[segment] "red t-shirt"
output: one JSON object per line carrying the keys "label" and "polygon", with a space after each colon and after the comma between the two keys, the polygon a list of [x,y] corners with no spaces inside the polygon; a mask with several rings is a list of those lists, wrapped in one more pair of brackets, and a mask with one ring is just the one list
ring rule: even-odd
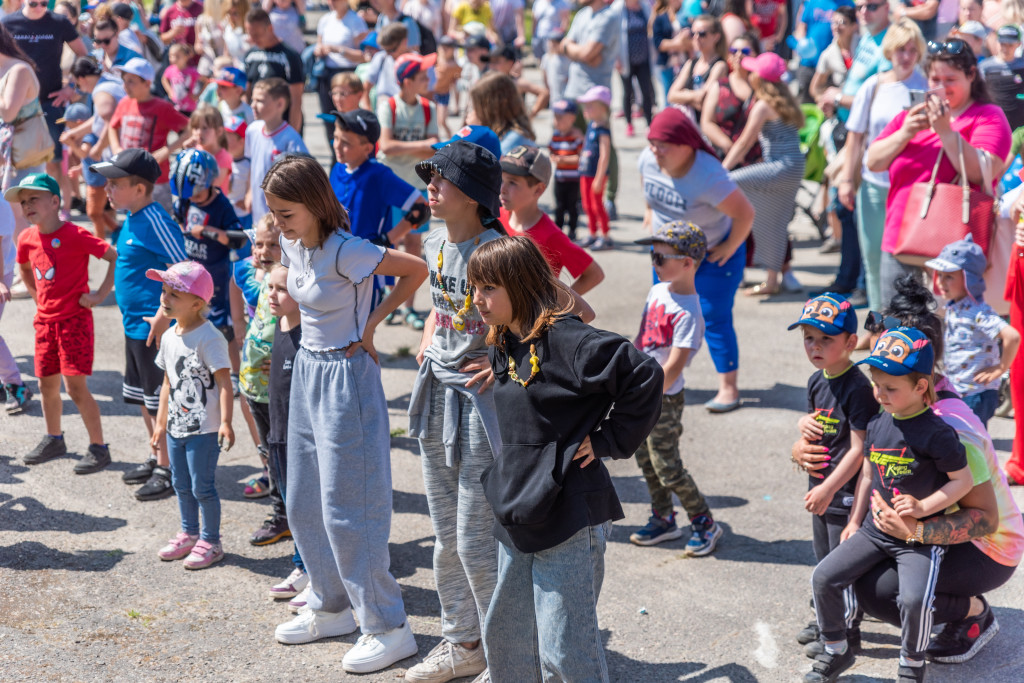
{"label": "red t-shirt", "polygon": [[38,300],[36,318],[41,322],[54,322],[71,317],[85,310],[78,302],[81,295],[90,291],[88,280],[89,256],[101,258],[110,247],[106,242],[80,226],[65,222],[57,231],[47,234],[41,234],[37,226],[30,226],[19,235],[17,250],[17,263],[31,263],[36,286]]}
{"label": "red t-shirt", "polygon": [[187,28],[186,32],[174,39],[172,43],[183,43],[191,46],[195,45],[196,38],[195,25],[198,18],[203,12],[202,3],[194,2],[186,9],[182,8],[176,1],[164,14],[160,22],[160,34],[170,31],[172,27],[183,26]]}
{"label": "red t-shirt", "polygon": [[[182,133],[190,120],[178,111],[169,101],[155,97],[142,103],[133,98],[125,97],[119,101],[110,122],[111,128],[119,131],[119,138],[122,148],[140,148],[153,152],[165,146],[170,132]],[[161,175],[157,182],[164,183],[168,181],[169,161],[160,163]]]}
{"label": "red t-shirt", "polygon": [[543,214],[536,224],[520,233],[509,226],[510,214],[502,207],[499,218],[510,235],[517,236],[525,235],[533,240],[549,264],[556,277],[560,276],[563,267],[567,269],[574,279],[579,278],[593,260],[592,256],[569,239],[557,226],[547,214]]}
{"label": "red t-shirt", "polygon": [[759,32],[762,38],[768,38],[774,35],[778,27],[778,10],[779,6],[784,5],[784,0],[753,0],[752,7],[752,12],[750,18],[754,28]]}

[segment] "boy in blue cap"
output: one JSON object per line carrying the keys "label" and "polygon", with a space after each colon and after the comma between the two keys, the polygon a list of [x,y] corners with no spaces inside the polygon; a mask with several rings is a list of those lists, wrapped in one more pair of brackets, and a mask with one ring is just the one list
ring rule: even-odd
{"label": "boy in blue cap", "polygon": [[[812,514],[812,541],[816,558],[819,562],[839,545],[842,532],[848,523],[858,474],[861,467],[865,434],[868,423],[880,411],[870,382],[864,374],[855,368],[850,357],[857,344],[857,319],[853,306],[842,295],[827,293],[806,301],[799,320],[787,329],[801,328],[805,353],[816,371],[807,382],[807,414],[800,421],[800,431],[805,438],[827,448],[829,457],[827,468],[809,474],[809,489],[804,498],[805,509]],[[852,586],[845,590],[847,634],[853,649],[858,649],[860,638],[856,599]],[[812,622],[796,636],[799,644],[816,643],[820,635],[816,622]]]}
{"label": "boy in blue cap", "polygon": [[[859,364],[869,365],[876,398],[884,410],[871,420],[867,428],[861,478],[857,486],[849,523],[842,533],[842,543],[820,562],[812,574],[815,608],[824,646],[804,680],[808,683],[833,681],[854,663],[853,649],[848,645],[843,591],[882,560],[893,557],[898,565],[902,637],[897,683],[925,680],[925,655],[931,636],[935,581],[945,548],[923,544],[923,524],[919,521],[913,534],[902,540],[882,532],[877,525],[884,511],[872,493],[893,506],[884,513],[921,520],[938,515],[968,492],[973,484],[964,449],[954,429],[934,414],[929,405],[935,401],[933,376],[934,348],[926,336],[916,328],[900,327],[886,331],[878,340],[870,356]],[[866,515],[870,498],[872,515]]]}
{"label": "boy in blue cap", "polygon": [[1021,335],[996,313],[983,299],[986,284],[983,277],[988,260],[969,234],[965,239],[946,245],[938,256],[924,265],[933,270],[936,289],[947,302],[944,321],[944,344],[943,365],[946,376],[985,427],[999,405],[998,391],[1002,375],[1008,370],[1016,355],[1021,341]]}

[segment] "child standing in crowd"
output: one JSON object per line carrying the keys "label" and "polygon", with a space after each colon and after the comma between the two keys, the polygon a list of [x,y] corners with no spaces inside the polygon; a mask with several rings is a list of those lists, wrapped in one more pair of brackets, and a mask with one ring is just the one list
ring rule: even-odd
{"label": "child standing in crowd", "polygon": [[[432,145],[438,142],[438,125],[435,105],[425,98],[429,85],[428,69],[435,63],[436,55],[424,57],[414,54],[407,54],[398,58],[394,69],[400,92],[398,96],[377,97],[377,117],[381,128],[379,149],[381,162],[391,168],[399,178],[425,193],[424,183],[417,175],[417,164],[433,155]],[[402,242],[408,254],[419,257],[422,252],[422,232],[429,228],[429,223],[423,223],[403,237]],[[424,329],[424,315],[415,309],[414,295],[396,315],[415,330]],[[393,222],[397,224],[403,220],[404,210],[398,216],[393,210]]]}
{"label": "child standing in crowd", "polygon": [[[349,233],[347,214],[331,191],[326,173],[314,158],[295,154],[271,167],[262,188],[282,235],[282,261],[288,268],[288,290],[299,305],[302,324],[302,345],[295,358],[287,428],[289,488],[299,493],[286,498],[288,519],[313,583],[306,608],[293,620],[278,626],[274,637],[284,644],[299,644],[354,632],[357,618],[363,634],[341,660],[345,672],[371,673],[417,653],[417,646],[408,623],[399,586],[391,574],[388,546],[392,505],[388,414],[373,337],[378,324],[427,277],[422,260],[374,245]],[[395,289],[371,311],[373,275],[397,277]]]}
{"label": "child standing in crowd", "polygon": [[872,515],[866,515],[872,491],[877,491],[899,515],[927,520],[956,502],[973,486],[964,448],[954,431],[929,408],[935,400],[933,377],[934,349],[926,336],[915,328],[899,327],[882,334],[869,357],[860,363],[869,365],[876,398],[884,410],[867,423],[864,460],[847,527],[841,532],[841,543],[818,564],[812,576],[815,609],[824,647],[804,679],[805,683],[833,681],[854,663],[854,652],[848,641],[844,590],[883,559],[895,558],[899,571],[899,599],[901,604],[902,636],[897,682],[925,681],[924,653],[930,641],[935,581],[945,548],[922,544],[923,523],[918,521],[915,533],[900,541],[878,530],[873,520],[880,510],[872,504]]}
{"label": "child standing in crowd", "polygon": [[246,203],[250,210],[253,224],[259,221],[268,211],[266,200],[262,188],[263,179],[274,163],[285,155],[294,153],[309,154],[300,133],[283,118],[291,103],[289,85],[281,78],[271,78],[258,81],[253,88],[252,105],[256,120],[248,125],[245,135],[245,147],[244,154],[250,161],[250,185]]}
{"label": "child standing in crowd", "polygon": [[556,166],[554,191],[555,207],[554,221],[560,230],[567,226],[567,233],[570,240],[575,242],[579,215],[580,189],[579,163],[584,143],[584,136],[575,125],[577,106],[573,101],[557,99],[552,107],[554,118],[554,130],[549,147]]}
{"label": "child standing in crowd", "polygon": [[965,239],[946,245],[937,258],[928,261],[925,266],[933,270],[936,288],[946,301],[943,364],[946,377],[986,428],[999,403],[999,387],[1002,376],[1011,367],[1020,345],[1021,335],[993,310],[984,300],[985,285],[984,276],[988,261],[980,247],[969,234]]}
{"label": "child standing in crowd", "polygon": [[170,458],[173,486],[177,495],[182,531],[157,553],[161,560],[170,561],[185,558],[184,567],[193,570],[205,568],[223,559],[224,555],[220,540],[221,507],[214,480],[220,448],[231,449],[235,436],[231,425],[233,405],[227,342],[222,335],[205,317],[214,289],[213,280],[201,264],[190,260],[173,265],[165,271],[149,270],[146,277],[162,283],[161,307],[165,315],[178,323],[162,335],[156,364],[165,374],[160,396],[160,405],[151,445],[156,448],[165,435]]}
{"label": "child standing in crowd", "polygon": [[468,273],[474,304],[489,326],[490,362],[496,382],[494,392],[503,450],[483,473],[482,488],[494,513],[493,533],[498,539],[498,580],[486,617],[484,636],[490,679],[496,683],[539,680],[541,675],[563,681],[607,681],[609,677],[596,610],[604,573],[604,552],[612,522],[624,516],[603,458],[629,458],[655,424],[664,376],[658,364],[619,335],[591,328],[571,314],[575,298],[565,285],[556,280],[536,246],[526,237],[511,237],[486,242],[471,256]]}
{"label": "child standing in crowd", "polygon": [[526,235],[537,244],[556,277],[559,278],[564,266],[575,280],[571,287],[576,293],[582,295],[594,288],[604,279],[604,271],[586,251],[573,243],[538,206],[538,201],[546,189],[551,177],[551,163],[545,154],[535,147],[518,146],[501,158],[502,180],[500,199],[502,206],[500,219],[510,234]]}
{"label": "child standing in crowd", "polygon": [[588,124],[584,143],[579,161],[580,191],[583,208],[587,215],[590,237],[583,245],[594,250],[612,249],[613,245],[610,235],[609,217],[603,200],[611,151],[611,137],[609,122],[611,94],[608,88],[603,86],[594,86],[577,100],[583,108],[583,113]]}
{"label": "child standing in crowd", "polygon": [[[287,281],[289,270],[278,263],[269,265],[262,281],[266,283],[267,299],[270,313],[275,321],[268,386],[268,407],[269,427],[265,442],[267,448],[271,476],[283,500],[287,497],[287,434],[292,372],[296,355],[301,344],[301,317],[298,304],[289,294]],[[269,590],[270,597],[278,600],[289,599],[304,606],[307,598],[300,596],[309,589],[309,580],[296,544],[292,558],[295,568],[289,576]]]}
{"label": "child standing in crowd", "polygon": [[[787,329],[801,328],[805,353],[816,370],[807,382],[807,414],[800,422],[802,436],[826,448],[829,456],[826,467],[809,477],[809,490],[804,499],[804,508],[812,514],[812,544],[818,563],[839,545],[842,532],[848,524],[859,472],[863,462],[864,441],[868,422],[880,412],[870,381],[851,361],[850,357],[857,344],[857,318],[852,306],[843,296],[828,293],[806,301],[799,320]],[[845,589],[847,638],[852,649],[860,650],[859,618],[855,593],[851,586]],[[802,644],[818,641],[820,633],[816,622],[812,622],[798,634],[797,641]],[[804,426],[805,422],[813,423],[813,428]]]}
{"label": "child standing in crowd", "polygon": [[209,105],[204,104],[199,106],[190,117],[189,126],[189,137],[184,146],[191,147],[207,152],[215,159],[217,166],[217,172],[215,184],[225,194],[230,193],[233,157],[227,149],[227,141],[223,118],[217,109]]}
{"label": "child standing in crowd", "polygon": [[233,207],[243,230],[249,233],[252,228],[252,218],[247,202],[247,196],[250,190],[251,172],[251,166],[249,158],[245,154],[245,144],[247,125],[246,120],[238,116],[233,116],[225,121],[224,129],[225,133],[226,148],[231,157],[231,166],[230,187],[226,194]]}
{"label": "child standing in crowd", "polygon": [[417,172],[428,187],[428,199],[433,215],[445,222],[445,227],[428,234],[423,250],[431,269],[429,281],[433,308],[425,327],[417,360],[421,364],[410,398],[410,435],[419,439],[426,497],[435,534],[433,566],[442,614],[442,640],[423,661],[406,672],[407,681],[436,681],[480,674],[487,666],[481,640],[484,620],[497,578],[496,548],[492,534],[493,517],[479,478],[501,450],[501,441],[492,390],[493,374],[486,356],[487,327],[473,303],[466,269],[470,257],[481,245],[501,237],[503,229],[498,221],[501,172],[497,157],[482,146],[459,139],[437,150],[435,156],[417,165]]}
{"label": "child standing in crowd", "polygon": [[[11,288],[14,277],[16,260],[16,246],[14,238],[14,215],[8,200],[0,198],[0,270],[0,320],[6,303],[12,300]],[[0,336],[0,396],[5,399],[5,411],[10,415],[21,413],[31,396],[31,392],[25,385],[15,360],[2,336]]]}
{"label": "child standing in crowd", "polygon": [[438,42],[437,61],[434,69],[436,76],[436,82],[434,86],[434,100],[437,106],[437,112],[440,134],[446,139],[451,138],[451,131],[448,126],[447,121],[451,99],[451,92],[456,85],[462,73],[462,67],[457,63],[456,52],[457,44],[451,36],[444,35]]}
{"label": "child standing in crowd", "polygon": [[[113,156],[110,161],[97,164],[92,168],[107,179],[107,192],[113,209],[126,211],[127,215],[118,235],[115,286],[124,329],[126,362],[122,392],[125,403],[139,404],[149,437],[147,443],[153,442],[154,422],[158,409],[163,376],[155,364],[157,341],[168,323],[160,310],[160,285],[145,276],[149,269],[161,269],[187,259],[182,231],[171,217],[153,197],[154,185],[164,172],[152,155],[141,149],[127,149]],[[127,484],[144,484],[135,494],[136,499],[143,501],[161,499],[173,494],[166,441],[158,441],[145,463],[125,473],[121,479]]]}
{"label": "child standing in crowd", "polygon": [[[93,307],[103,302],[112,289],[117,251],[103,240],[82,228],[60,219],[61,197],[58,182],[45,173],[29,174],[17,185],[4,192],[4,200],[19,203],[24,217],[31,225],[18,236],[17,259],[24,282],[37,306],[34,322],[35,337],[34,370],[38,379],[44,419],[47,433],[40,442],[23,460],[26,465],[39,464],[66,454],[67,448],[61,426],[62,402],[60,393],[62,379],[81,416],[90,440],[86,454],[74,467],[75,474],[88,474],[102,470],[111,463],[109,449],[104,441],[99,406],[87,387],[87,377],[92,374],[94,347]],[[108,261],[108,269],[100,288],[91,293],[88,283],[88,268],[90,256]]]}
{"label": "child standing in crowd", "polygon": [[342,113],[353,111],[359,108],[359,104],[364,92],[364,85],[356,73],[352,71],[344,71],[334,75],[331,80],[331,100],[335,110]]}
{"label": "child standing in crowd", "polygon": [[181,134],[190,120],[166,100],[154,97],[150,89],[155,75],[153,66],[143,58],[133,58],[119,68],[127,95],[118,102],[109,126],[109,145],[114,155],[125,149],[140,148],[152,153],[159,163],[160,173],[151,192],[153,197],[169,214],[172,210],[172,202],[168,180],[169,158],[183,143],[185,137],[180,137],[174,143],[168,144],[167,139],[170,132]]}
{"label": "child standing in crowd", "polygon": [[182,114],[191,115],[198,103],[197,99],[202,87],[202,78],[197,70],[191,64],[194,56],[194,52],[191,46],[181,43],[175,43],[170,46],[168,53],[170,63],[163,72],[161,80],[164,89],[171,101]]}
{"label": "child standing in crowd", "polygon": [[233,117],[240,117],[247,124],[254,120],[254,114],[251,106],[242,99],[248,83],[245,73],[236,67],[230,66],[221,69],[215,81],[217,98],[217,106],[223,118],[227,120]]}

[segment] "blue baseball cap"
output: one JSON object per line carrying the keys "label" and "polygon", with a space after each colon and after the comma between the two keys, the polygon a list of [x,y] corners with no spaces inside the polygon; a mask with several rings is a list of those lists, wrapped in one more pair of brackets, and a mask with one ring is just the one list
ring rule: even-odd
{"label": "blue baseball cap", "polygon": [[489,128],[485,126],[471,125],[466,125],[456,132],[454,136],[449,140],[437,143],[431,146],[434,150],[439,150],[456,141],[463,140],[483,147],[492,153],[495,157],[500,159],[502,155],[500,141],[496,134]]}
{"label": "blue baseball cap", "polygon": [[857,318],[853,307],[846,298],[841,295],[832,293],[827,293],[808,300],[804,306],[800,319],[786,329],[792,330],[801,325],[809,325],[818,329],[828,335],[834,336],[844,332],[854,334],[857,330]]}
{"label": "blue baseball cap", "polygon": [[902,326],[887,331],[878,339],[869,357],[857,363],[870,365],[890,375],[903,376],[915,372],[932,375],[934,363],[934,348],[925,334],[915,328]]}
{"label": "blue baseball cap", "polygon": [[247,85],[247,77],[243,71],[235,67],[224,67],[219,73],[214,82],[218,85],[222,85],[228,87],[236,86],[245,89]]}
{"label": "blue baseball cap", "polygon": [[578,110],[577,104],[573,101],[564,99],[556,102],[550,107],[554,114],[562,114],[569,113],[576,114]]}
{"label": "blue baseball cap", "polygon": [[379,50],[379,45],[377,41],[378,36],[377,31],[371,31],[359,44],[359,49],[365,49],[369,48]]}

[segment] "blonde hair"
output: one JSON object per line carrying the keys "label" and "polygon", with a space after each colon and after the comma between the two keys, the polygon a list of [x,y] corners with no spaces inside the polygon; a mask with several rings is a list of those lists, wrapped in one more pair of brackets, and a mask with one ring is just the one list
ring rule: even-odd
{"label": "blonde hair", "polygon": [[183,43],[173,43],[168,49],[168,54],[172,59],[175,55],[184,53],[187,58],[191,58],[195,53],[194,49],[190,45]]}
{"label": "blonde hair", "polygon": [[1000,4],[1001,14],[1000,24],[1010,24],[1019,25],[1024,24],[1024,0],[1002,0]]}
{"label": "blonde hair", "polygon": [[207,104],[201,104],[191,115],[189,121],[189,129],[198,129],[205,126],[218,131],[218,143],[222,149],[227,148],[227,139],[225,130],[223,117],[217,108]]}
{"label": "blonde hair", "polygon": [[226,14],[227,1],[223,0],[203,0],[203,11],[201,16],[207,17],[207,21],[214,25],[218,25],[222,21]]}
{"label": "blonde hair", "polygon": [[[250,9],[250,3],[246,0],[229,0],[228,7],[237,11],[233,18],[226,10],[224,14],[228,19],[230,25],[236,28],[244,26],[244,20]],[[235,21],[239,22],[236,25]]]}
{"label": "blonde hair", "polygon": [[909,43],[914,43],[918,51],[918,63],[927,53],[927,49],[923,34],[917,23],[910,19],[903,17],[891,24],[882,41],[881,46],[885,59],[890,60],[894,52]]}
{"label": "blonde hair", "polygon": [[531,140],[537,140],[514,79],[498,71],[490,71],[482,76],[470,90],[472,105],[481,125],[488,127],[500,138],[510,131],[515,130]]}
{"label": "blonde hair", "polygon": [[347,87],[354,91],[364,92],[364,85],[358,75],[353,71],[336,73],[331,79],[330,84],[332,89],[336,87]]}
{"label": "blonde hair", "polygon": [[759,77],[754,73],[750,73],[750,82],[757,98],[767,104],[780,118],[783,122],[798,129],[802,128],[804,124],[804,114],[786,84],[768,81]]}
{"label": "blonde hair", "polygon": [[253,227],[254,233],[262,228],[267,230],[272,233],[280,234],[280,228],[277,226],[276,221],[272,213],[268,213],[263,215]]}

